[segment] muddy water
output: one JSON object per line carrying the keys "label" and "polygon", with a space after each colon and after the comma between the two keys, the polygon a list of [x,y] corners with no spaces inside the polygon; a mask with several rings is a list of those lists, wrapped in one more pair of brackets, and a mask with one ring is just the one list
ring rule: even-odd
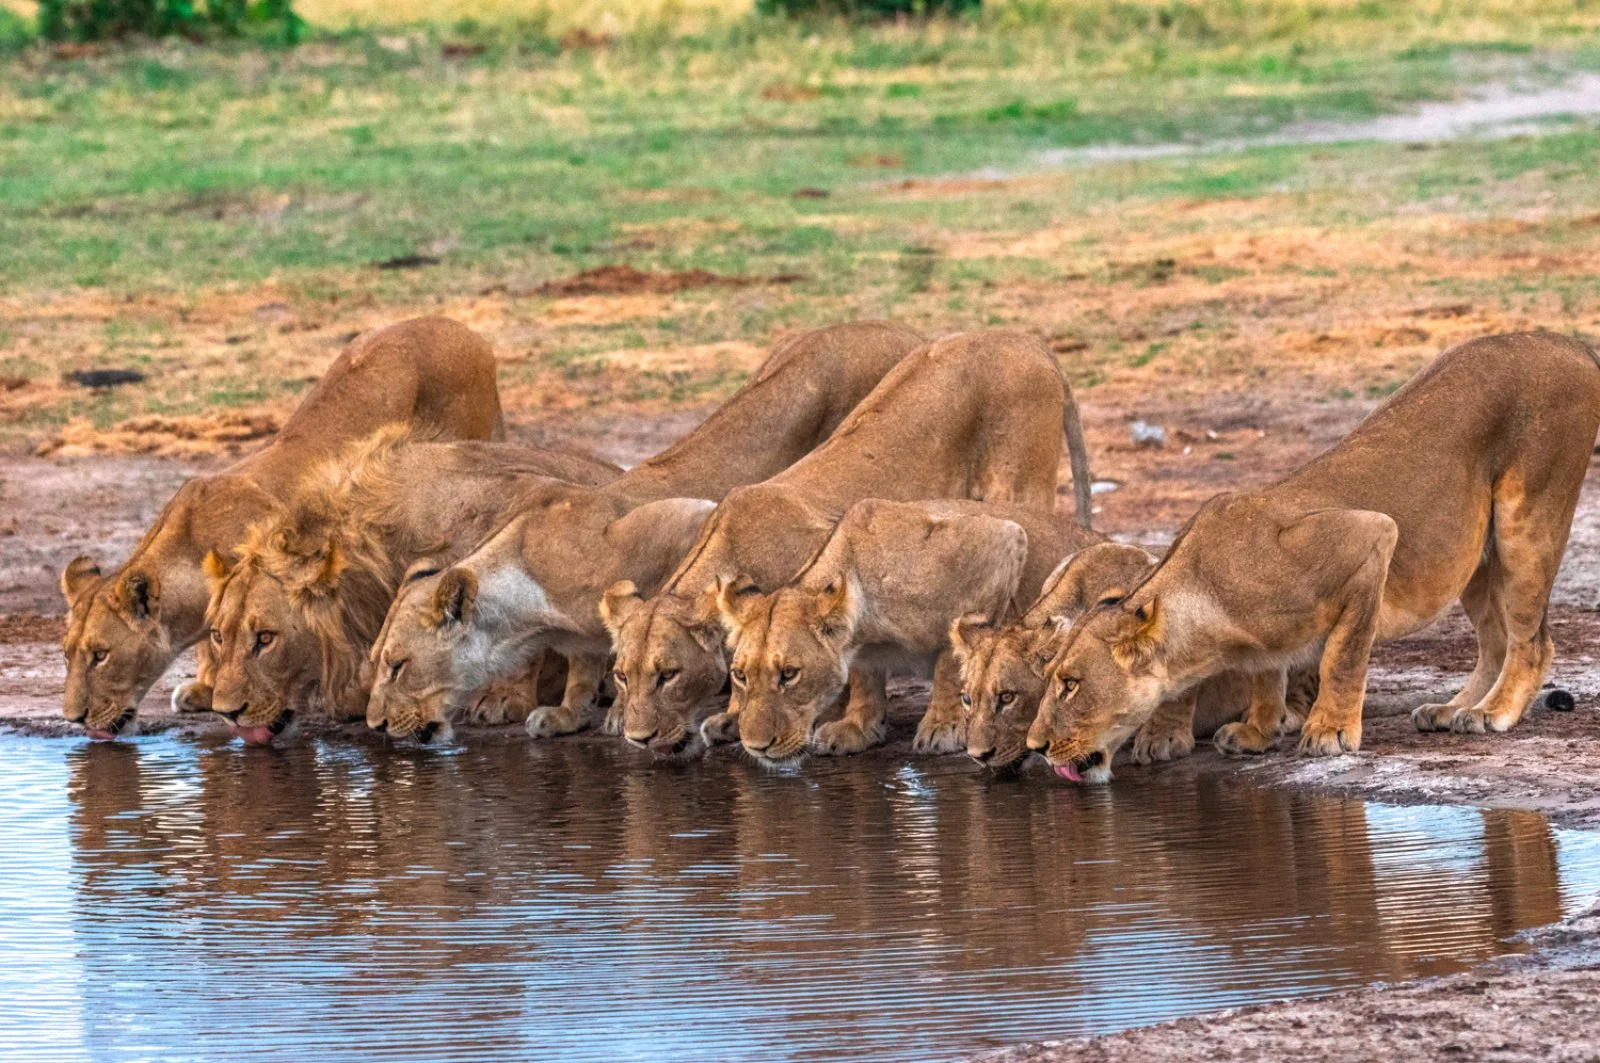
{"label": "muddy water", "polygon": [[1535,814],[1382,806],[1226,785],[1148,779],[1085,793],[1042,778],[986,782],[953,759],[908,766],[883,759],[812,763],[780,775],[722,756],[685,769],[651,769],[624,750],[593,744],[506,745],[442,755],[311,741],[278,753],[162,737],[108,745],[0,736],[5,802],[0,831],[0,1055],[18,1059],[941,1060],[1000,1044],[1110,1030],[1207,1009],[1455,970],[1510,948],[1516,931],[1555,920],[1600,891],[1600,839],[1553,830]]}

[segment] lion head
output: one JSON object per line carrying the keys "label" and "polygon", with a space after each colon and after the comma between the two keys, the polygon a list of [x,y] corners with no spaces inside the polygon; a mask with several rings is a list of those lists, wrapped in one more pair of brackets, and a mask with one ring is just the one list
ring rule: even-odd
{"label": "lion head", "polygon": [[1165,622],[1161,601],[1153,598],[1139,603],[1118,601],[1098,606],[1067,631],[1062,646],[1047,668],[1044,696],[1027,738],[1029,748],[1044,754],[1058,775],[1072,781],[1103,783],[1111,779],[1111,760],[1116,750],[1152,716],[1168,691],[1161,657]]}
{"label": "lion head", "polygon": [[745,750],[765,762],[782,762],[803,753],[818,717],[837,702],[848,686],[850,662],[847,651],[859,621],[861,593],[850,579],[839,578],[814,591],[798,583],[766,596],[753,588],[739,588],[722,580],[717,583],[718,607],[733,646],[729,674],[741,706],[739,713],[740,738]]}
{"label": "lion head", "polygon": [[492,679],[488,637],[474,626],[479,584],[473,571],[458,566],[440,570],[434,562],[425,559],[410,567],[372,650],[373,682],[367,709],[367,724],[396,738],[413,737],[422,744],[451,737],[451,718],[464,708],[471,694]]}
{"label": "lion head", "polygon": [[599,608],[616,650],[613,676],[618,698],[623,704],[624,734],[628,741],[663,758],[690,757],[704,748],[694,722],[697,709],[720,691],[728,676],[722,624],[715,587],[693,597],[663,594],[646,602],[631,581],[620,581],[607,590]]}
{"label": "lion head", "polygon": [[68,626],[62,645],[67,664],[64,714],[68,720],[82,725],[95,739],[111,739],[130,730],[136,719],[138,703],[170,664],[173,654],[170,637],[160,620],[161,582],[154,573],[131,568],[106,578],[92,558],[82,556],[72,560],[63,573],[60,585],[69,605]]}
{"label": "lion head", "polygon": [[1048,666],[1062,643],[1062,630],[1096,604],[1122,597],[1157,560],[1138,547],[1102,542],[1084,549],[1063,561],[1047,579],[1039,597],[1019,620],[998,627],[985,623],[980,616],[956,620],[951,629],[952,648],[961,666],[963,704],[968,713],[968,754],[992,770],[1012,768],[1028,754],[1026,739],[1043,697]]}

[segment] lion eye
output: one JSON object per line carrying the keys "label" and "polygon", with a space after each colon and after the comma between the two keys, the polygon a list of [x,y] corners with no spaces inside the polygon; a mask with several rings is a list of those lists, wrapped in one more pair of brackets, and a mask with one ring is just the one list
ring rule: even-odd
{"label": "lion eye", "polygon": [[675,669],[662,670],[658,675],[658,679],[657,684],[658,688],[672,681],[680,674],[680,670]]}
{"label": "lion eye", "polygon": [[218,646],[223,645],[223,634],[220,629],[212,628],[209,632],[209,637],[212,644]]}
{"label": "lion eye", "polygon": [[965,692],[960,695],[961,703],[969,710],[973,707],[973,702],[971,696]]}
{"label": "lion eye", "polygon": [[1061,682],[1061,688],[1063,696],[1071,696],[1076,692],[1079,687],[1079,680],[1075,678],[1063,678]]}
{"label": "lion eye", "polygon": [[268,631],[263,631],[256,634],[255,645],[258,650],[272,645],[275,640],[275,633]]}
{"label": "lion eye", "polygon": [[1001,706],[1010,706],[1016,700],[1016,693],[1009,691],[1003,691],[998,696],[998,701]]}
{"label": "lion eye", "polygon": [[405,658],[399,661],[391,662],[389,666],[389,680],[392,682],[397,680],[407,661]]}
{"label": "lion eye", "polygon": [[781,669],[780,674],[780,683],[786,685],[793,682],[799,673],[799,668],[791,666]]}
{"label": "lion eye", "polygon": [[730,669],[730,676],[736,685],[743,686],[746,682],[746,675],[741,669]]}
{"label": "lion eye", "polygon": [[103,649],[96,649],[91,652],[91,663],[94,667],[102,664],[109,658],[109,650]]}
{"label": "lion eye", "polygon": [[613,681],[619,688],[627,686],[627,679],[624,672],[618,670],[613,673]]}

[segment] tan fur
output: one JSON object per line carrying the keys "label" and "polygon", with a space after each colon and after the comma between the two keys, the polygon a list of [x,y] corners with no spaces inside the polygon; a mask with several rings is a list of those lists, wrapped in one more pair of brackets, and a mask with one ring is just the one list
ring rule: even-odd
{"label": "tan fur", "polygon": [[[1003,620],[1032,598],[1058,560],[1099,538],[1067,519],[1034,507],[963,501],[895,502],[873,499],[852,506],[813,561],[788,585],[771,594],[745,593],[726,583],[719,585],[719,605],[732,649],[730,672],[739,701],[739,733],[745,749],[764,761],[783,761],[810,749],[825,756],[858,752],[883,741],[886,733],[883,682],[889,673],[909,668],[933,675],[934,691],[914,742],[917,753],[957,752],[965,743],[966,715],[960,704],[956,668],[947,637],[952,622],[975,613],[991,621]],[[843,717],[812,728],[849,689]]]}
{"label": "tan fur", "polygon": [[[1044,693],[1046,673],[1071,624],[1095,606],[1124,597],[1158,561],[1139,547],[1105,542],[1087,548],[1070,557],[1051,575],[1037,600],[1015,621],[995,626],[978,617],[962,617],[951,626],[951,642],[960,667],[963,704],[968,713],[968,755],[993,771],[1014,768],[1028,753],[1026,739]],[[1249,705],[1248,677],[1231,672],[1210,678],[1185,694],[1166,700],[1134,737],[1132,755],[1136,764],[1166,761],[1192,753],[1195,736],[1208,737],[1222,724],[1239,718]],[[1299,670],[1295,678],[1304,685],[1307,670]]]}
{"label": "tan fur", "polygon": [[[229,553],[244,541],[247,528],[270,514],[311,463],[389,423],[401,422],[443,439],[485,439],[503,436],[492,349],[481,337],[447,318],[414,319],[359,337],[348,346],[270,444],[220,474],[192,479],[177,492],[121,568],[106,575],[88,558],[77,558],[63,574],[62,587],[70,609],[64,646],[68,667],[64,704],[65,716],[104,736],[113,735],[133,722],[139,701],[182,650],[203,636],[209,592],[201,567],[207,552]],[[209,654],[201,647],[201,683],[179,689],[179,708],[206,708]]]}
{"label": "tan fur", "polygon": [[[214,553],[206,560],[212,591],[207,620],[214,660],[212,709],[244,728],[264,727],[281,731],[285,716],[304,710],[313,690],[338,714],[362,717],[370,679],[362,670],[407,566],[427,556],[440,568],[464,554],[498,524],[521,492],[551,479],[595,485],[621,473],[614,465],[585,456],[503,443],[416,441],[404,426],[390,426],[316,467],[278,515],[252,528],[230,572]],[[269,644],[256,646],[264,632]]]}
{"label": "tan fur", "polygon": [[718,581],[747,581],[770,591],[788,580],[819,549],[846,508],[864,498],[904,500],[973,498],[1053,510],[1064,422],[1075,422],[1074,404],[1047,349],[1035,336],[996,330],[950,337],[905,360],[821,448],[770,480],[730,492],[659,595],[647,601],[626,592],[606,596],[601,610],[611,634],[626,736],[662,756],[692,756],[701,750],[701,739],[732,740],[737,732],[736,712],[714,716],[699,730],[693,726],[698,709],[726,682],[727,668],[718,615],[709,590]]}
{"label": "tan fur", "polygon": [[1358,749],[1369,647],[1417,631],[1459,597],[1479,636],[1479,663],[1462,692],[1445,704],[1421,706],[1414,715],[1419,728],[1501,732],[1514,724],[1537,692],[1553,655],[1545,611],[1600,423],[1600,365],[1584,343],[1549,334],[1514,334],[1469,342],[1443,353],[1338,445],[1275,486],[1215,497],[1201,508],[1154,571],[1119,604],[1097,609],[1073,628],[1057,658],[1027,744],[1074,770],[1092,761],[1109,777],[1109,755],[1168,698],[1225,669],[1252,673],[1249,718],[1218,730],[1215,742],[1226,752],[1258,752],[1271,746],[1284,714],[1286,666],[1320,659],[1320,687],[1299,741],[1303,754],[1326,755]]}
{"label": "tan fur", "polygon": [[[885,323],[861,323],[816,330],[779,347],[754,379],[680,443],[601,488],[551,487],[530,494],[504,526],[455,566],[474,575],[477,591],[471,622],[442,622],[430,603],[442,576],[423,577],[402,587],[374,652],[378,664],[368,720],[398,736],[440,733],[473,690],[521,670],[537,653],[554,647],[569,659],[568,684],[560,705],[541,709],[528,718],[533,735],[568,733],[594,721],[610,642],[598,606],[606,589],[624,578],[650,594],[682,559],[715,503],[736,487],[765,479],[786,468],[822,442],[906,355],[926,343],[917,333]],[[608,731],[620,730],[620,712],[602,722]],[[394,683],[387,680],[396,662],[404,663]]]}

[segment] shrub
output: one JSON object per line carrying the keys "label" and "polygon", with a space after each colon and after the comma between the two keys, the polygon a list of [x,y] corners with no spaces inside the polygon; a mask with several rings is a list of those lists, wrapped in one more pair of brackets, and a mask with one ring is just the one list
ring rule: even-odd
{"label": "shrub", "polygon": [[275,29],[288,44],[297,41],[305,23],[293,12],[293,0],[204,0],[203,6],[200,0],[41,0],[38,7],[39,33],[47,39],[57,41],[96,41],[139,35],[154,37],[177,34],[194,37],[221,35],[236,36],[250,28]]}
{"label": "shrub", "polygon": [[978,12],[982,0],[756,0],[756,10],[764,15],[794,16],[839,15],[864,21],[940,15],[957,15]]}

